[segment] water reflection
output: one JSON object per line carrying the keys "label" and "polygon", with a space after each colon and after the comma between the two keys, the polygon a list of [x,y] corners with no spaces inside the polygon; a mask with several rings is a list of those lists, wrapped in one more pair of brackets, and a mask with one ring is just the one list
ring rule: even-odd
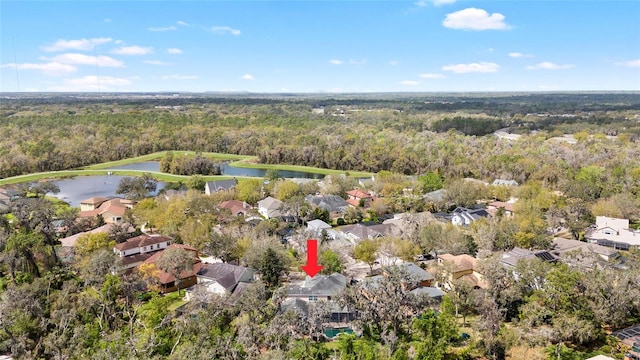
{"label": "water reflection", "polygon": [[[244,168],[232,167],[227,162],[220,164],[222,175],[233,176],[265,177],[267,170],[265,169]],[[147,161],[137,163],[113,167],[114,170],[129,170],[152,171],[159,171],[159,161]],[[317,179],[321,179],[325,176],[322,174],[313,173],[298,171],[279,170],[280,177],[287,178],[298,178]]]}
{"label": "water reflection", "polygon": [[[122,196],[115,193],[120,180],[125,176],[108,175],[110,176],[80,176],[70,179],[65,179],[53,181],[60,189],[59,193],[54,196],[65,201],[74,207],[79,207],[82,200],[97,196],[107,197]],[[162,182],[158,182],[156,192],[165,187],[166,183]]]}

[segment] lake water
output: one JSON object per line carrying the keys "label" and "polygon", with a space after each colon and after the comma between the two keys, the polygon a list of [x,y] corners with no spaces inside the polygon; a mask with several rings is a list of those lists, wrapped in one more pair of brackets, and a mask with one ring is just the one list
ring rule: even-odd
{"label": "lake water", "polygon": [[[65,201],[74,207],[79,207],[81,201],[96,196],[108,197],[123,196],[116,194],[116,190],[120,181],[125,176],[110,175],[106,176],[80,176],[70,179],[65,179],[53,181],[60,189],[60,193],[53,195]],[[158,182],[156,192],[162,189],[166,184],[163,182]]]}
{"label": "lake water", "polygon": [[[120,181],[124,176],[111,175],[107,176],[80,176],[70,179],[65,179],[53,181],[60,189],[59,193],[54,196],[67,202],[72,206],[79,207],[81,201],[95,196],[110,197],[119,196],[115,192]],[[240,168],[229,166],[229,163],[222,163],[221,168],[223,175],[234,176],[264,177],[267,170],[261,169]],[[129,170],[152,171],[159,171],[159,161],[149,161],[113,167],[112,170]],[[312,173],[296,171],[285,171],[283,170],[278,172],[282,178],[295,178],[322,179],[325,175]],[[165,187],[166,183],[158,181],[157,192]]]}
{"label": "lake water", "polygon": [[[222,175],[231,176],[265,177],[267,169],[242,168],[230,166],[228,162],[220,164]],[[114,167],[111,169],[118,170],[129,170],[152,171],[159,171],[159,162],[155,161],[145,161],[147,162],[142,162]],[[325,175],[307,172],[279,170],[280,177],[287,178],[323,179]]]}

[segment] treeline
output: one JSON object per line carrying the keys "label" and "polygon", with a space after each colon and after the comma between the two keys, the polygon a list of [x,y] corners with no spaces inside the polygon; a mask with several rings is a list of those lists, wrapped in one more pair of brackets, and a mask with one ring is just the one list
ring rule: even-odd
{"label": "treeline", "polygon": [[200,154],[196,154],[195,156],[174,156],[173,152],[169,152],[160,160],[160,171],[162,172],[180,175],[221,175],[221,169],[219,165],[216,161],[205,157]]}
{"label": "treeline", "polygon": [[[357,170],[375,172],[385,170],[408,175],[418,175],[430,171],[438,171],[446,178],[473,177],[491,181],[496,177],[512,178],[519,182],[531,179],[557,183],[560,179],[571,178],[582,166],[595,165],[611,168],[619,167],[625,178],[638,164],[638,148],[635,142],[640,136],[640,125],[620,120],[622,114],[597,113],[598,119],[614,119],[589,123],[589,131],[623,135],[623,141],[596,139],[573,145],[559,144],[546,141],[550,134],[540,131],[537,136],[514,142],[505,141],[491,136],[469,137],[463,134],[489,133],[500,124],[511,121],[510,115],[492,116],[476,110],[468,116],[427,110],[417,112],[418,103],[396,100],[380,100],[374,107],[372,99],[346,106],[345,117],[329,115],[334,108],[317,100],[293,101],[263,100],[253,102],[236,99],[227,103],[189,103],[183,98],[182,108],[177,110],[154,109],[151,102],[124,104],[88,102],[71,106],[66,104],[29,104],[19,101],[5,101],[0,107],[0,178],[41,171],[62,170],[169,150],[185,150],[256,155],[261,163],[305,165],[349,171]],[[192,173],[193,169],[207,165],[200,162],[174,166],[179,173]],[[327,105],[324,116],[311,114],[312,106]],[[508,101],[503,98],[488,98],[487,103]],[[508,154],[514,161],[499,161],[502,154]],[[367,111],[356,111],[360,103],[368,104]],[[507,106],[499,112],[509,112]],[[629,96],[625,95],[622,100],[629,101]],[[545,112],[544,104],[537,106]]]}

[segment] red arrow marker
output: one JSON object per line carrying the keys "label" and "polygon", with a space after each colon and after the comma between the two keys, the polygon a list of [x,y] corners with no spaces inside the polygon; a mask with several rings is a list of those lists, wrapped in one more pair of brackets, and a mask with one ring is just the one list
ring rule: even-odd
{"label": "red arrow marker", "polygon": [[318,256],[317,239],[307,239],[307,264],[301,267],[307,274],[309,276],[312,278],[318,273],[320,272],[323,267],[317,263]]}

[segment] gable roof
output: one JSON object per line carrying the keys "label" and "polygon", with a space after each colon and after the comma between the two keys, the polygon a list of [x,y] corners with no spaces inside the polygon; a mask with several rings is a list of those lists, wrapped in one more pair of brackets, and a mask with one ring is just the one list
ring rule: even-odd
{"label": "gable roof", "polygon": [[245,267],[224,263],[215,263],[211,264],[203,264],[197,275],[205,278],[214,280],[230,292],[232,292],[245,274],[250,273],[252,278],[253,276],[254,270]]}
{"label": "gable roof", "polygon": [[411,276],[416,280],[421,281],[433,280],[435,279],[433,275],[427,271],[415,264],[410,262],[407,262],[397,266],[403,269]]}
{"label": "gable roof", "polygon": [[515,246],[513,249],[503,254],[501,261],[503,263],[512,266],[516,266],[518,260],[523,259],[528,259],[539,258],[544,261],[550,262],[554,262],[557,260],[554,255],[545,250],[536,251],[536,252],[521,248]]}
{"label": "gable roof", "polygon": [[308,195],[305,197],[305,201],[323,210],[326,210],[330,212],[341,212],[345,210],[349,205],[346,200],[341,197],[337,195]]}
{"label": "gable roof", "polygon": [[[124,216],[126,210],[131,208],[134,203],[130,200],[119,198],[112,198],[107,200],[100,203],[100,204],[96,209],[88,211],[82,211],[79,213],[79,217],[92,217],[109,213],[113,214],[120,217]],[[96,197],[90,199],[100,199]]]}
{"label": "gable roof", "polygon": [[317,275],[312,278],[307,276],[302,286],[290,286],[286,289],[289,296],[334,296],[346,287],[346,277],[343,275],[338,273],[334,273],[330,275]]}
{"label": "gable roof", "polygon": [[92,197],[81,201],[80,204],[93,205],[98,205],[110,199],[107,197],[103,197],[95,196],[97,197]]}
{"label": "gable roof", "polygon": [[309,228],[320,230],[333,228],[332,227],[332,226],[321,220],[317,219],[307,222],[308,229]]}
{"label": "gable roof", "polygon": [[347,192],[347,195],[360,199],[363,199],[372,198],[372,195],[368,192],[358,189],[354,189]]}
{"label": "gable roof", "polygon": [[368,239],[373,239],[377,237],[381,237],[392,234],[392,230],[395,225],[389,224],[385,224],[365,225],[361,223],[351,225],[343,226],[340,230],[344,233],[351,234],[355,237],[361,240]]}
{"label": "gable roof", "polygon": [[[179,275],[181,279],[190,278],[188,277],[195,276],[200,270],[202,265],[201,261],[197,256],[197,249],[183,244],[171,244],[164,250],[155,252],[155,253],[144,261],[145,264],[155,264],[156,261],[158,261],[164,252],[169,249],[178,248],[193,252],[193,264],[192,268],[188,270],[182,271]],[[161,284],[168,284],[175,281],[177,279],[171,274],[158,269],[160,272],[157,276]]]}
{"label": "gable roof", "polygon": [[237,180],[235,179],[231,179],[227,180],[220,180],[207,182],[205,186],[206,186],[209,191],[210,192],[227,191],[235,188],[237,184]]}
{"label": "gable roof", "polygon": [[470,255],[466,254],[456,255],[446,254],[442,254],[437,256],[444,261],[453,265],[454,267],[454,272],[457,272],[471,270],[476,270],[477,266],[477,259]]}
{"label": "gable roof", "polygon": [[264,208],[268,210],[276,210],[281,208],[284,203],[281,201],[270,196],[266,198],[257,202],[259,207]]}
{"label": "gable roof", "polygon": [[143,234],[127,240],[125,242],[115,245],[115,248],[121,251],[152,245],[158,244],[164,242],[170,242],[173,240],[170,237],[161,235],[147,235]]}
{"label": "gable roof", "polygon": [[223,202],[218,205],[221,208],[227,209],[231,211],[232,215],[236,215],[240,213],[246,213],[250,208],[250,206],[245,202],[244,202],[237,200],[228,200]]}

